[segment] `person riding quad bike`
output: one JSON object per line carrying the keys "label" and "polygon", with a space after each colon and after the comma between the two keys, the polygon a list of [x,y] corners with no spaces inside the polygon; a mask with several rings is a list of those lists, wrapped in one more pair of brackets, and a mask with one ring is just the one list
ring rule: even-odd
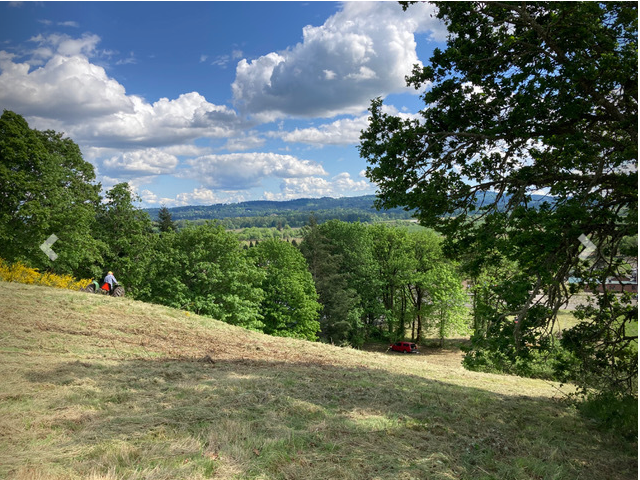
{"label": "person riding quad bike", "polygon": [[90,293],[99,293],[108,294],[111,296],[119,297],[124,296],[124,287],[121,285],[119,285],[112,271],[109,271],[101,285],[95,280],[83,290]]}
{"label": "person riding quad bike", "polygon": [[114,288],[114,284],[117,287],[118,283],[112,271],[109,271],[107,275],[105,276],[102,287],[101,288],[109,293],[113,292]]}

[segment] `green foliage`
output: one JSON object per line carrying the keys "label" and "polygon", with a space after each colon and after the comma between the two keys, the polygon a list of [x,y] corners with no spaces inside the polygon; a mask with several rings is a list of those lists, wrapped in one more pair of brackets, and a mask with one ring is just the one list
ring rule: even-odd
{"label": "green foliage", "polygon": [[370,233],[372,237],[372,254],[376,269],[376,276],[381,280],[378,295],[381,299],[384,310],[384,315],[388,328],[389,336],[392,340],[404,338],[407,327],[412,319],[411,304],[411,293],[408,288],[414,281],[413,274],[416,267],[416,259],[409,235],[406,229],[390,227],[381,223],[370,227]]}
{"label": "green foliage", "polygon": [[466,333],[468,329],[468,312],[465,304],[467,297],[462,286],[460,277],[454,266],[450,263],[445,261],[436,262],[426,275],[427,289],[430,302],[427,315],[431,320],[432,326],[436,327],[442,346],[446,337],[456,333]]}
{"label": "green foliage", "polygon": [[[372,100],[369,128],[361,135],[360,153],[370,164],[366,175],[379,186],[378,207],[415,209],[421,223],[445,234],[445,251],[454,258],[463,259],[473,279],[490,266],[495,253],[515,267],[506,278],[499,278],[478,294],[474,319],[476,323],[475,347],[488,349],[495,363],[530,362],[528,343],[547,350],[554,344],[549,332],[559,308],[577,289],[565,286],[569,276],[580,278],[584,284],[623,274],[624,262],[619,258],[621,239],[637,234],[637,131],[637,4],[624,2],[539,2],[535,3],[437,2],[439,18],[445,22],[450,33],[445,50],[436,49],[428,66],[416,66],[407,83],[421,90],[425,106],[419,119],[407,119],[385,113],[381,99]],[[637,364],[617,360],[622,348],[628,341],[637,343],[637,334],[628,340],[620,329],[611,328],[608,300],[603,297],[596,308],[584,311],[584,326],[573,331],[574,344],[582,346],[579,354],[595,357],[581,363],[583,388],[618,389],[617,376],[604,376],[597,371],[620,368],[623,376],[637,376]],[[584,262],[580,257],[583,234],[598,247],[598,261]],[[534,193],[542,191],[550,195],[549,202],[534,202]],[[630,323],[634,311],[622,308],[623,323]]]}
{"label": "green foliage", "polygon": [[618,435],[632,442],[637,442],[638,434],[638,405],[637,398],[630,396],[621,396],[612,392],[601,392],[597,394],[590,394],[584,401],[577,403],[577,407],[581,411],[583,415],[593,420],[599,427],[613,431]]}
{"label": "green foliage", "polygon": [[407,229],[380,224],[369,226],[359,223],[346,223],[335,220],[319,225],[312,219],[300,248],[306,259],[313,276],[323,309],[321,319],[322,337],[335,343],[359,346],[366,340],[373,338],[404,339],[409,329],[413,339],[420,341],[423,329],[437,326],[441,339],[454,332],[465,331],[468,322],[464,305],[466,299],[456,267],[443,258],[439,236],[433,231],[421,231],[409,233]]}
{"label": "green foliage", "polygon": [[106,192],[106,202],[100,206],[97,215],[98,228],[96,232],[104,245],[102,268],[106,271],[113,271],[118,281],[125,285],[128,291],[135,297],[150,289],[147,274],[148,265],[152,261],[154,245],[156,237],[153,233],[153,226],[149,215],[134,205],[138,198],[131,191],[127,183],[119,183]]}
{"label": "green foliage", "polygon": [[262,242],[249,252],[250,257],[258,268],[262,270],[264,274],[262,281],[258,284],[264,293],[260,309],[260,314],[263,318],[264,327],[263,332],[271,335],[316,340],[320,327],[318,320],[318,312],[322,306],[317,302],[317,295],[313,279],[308,269],[305,259],[297,248],[282,240],[273,239]]}
{"label": "green foliage", "polygon": [[203,314],[231,324],[262,332],[265,326],[259,311],[263,293],[259,286],[264,276],[262,272],[246,259],[235,237],[220,226],[210,223],[202,226],[190,226],[175,232],[168,232],[159,238],[148,272],[147,279],[150,288],[141,294],[141,299]]}
{"label": "green foliage", "polygon": [[[293,240],[302,236],[301,229],[299,228],[294,229],[286,225],[279,228],[275,227],[263,228],[255,227],[245,228],[235,234],[240,241],[261,241],[271,239],[279,239],[287,241]],[[219,223],[224,226],[224,221]]]}
{"label": "green foliage", "polygon": [[[252,201],[233,204],[225,204],[206,206],[198,206],[176,207],[170,209],[173,219],[178,223],[185,220],[203,222],[207,220],[218,220],[226,229],[267,228],[275,228],[279,230],[287,225],[293,228],[300,228],[306,226],[310,214],[314,214],[319,224],[334,219],[346,222],[370,222],[412,218],[412,213],[400,208],[387,210],[383,212],[376,211],[374,207],[374,195],[355,197],[307,199],[301,199],[286,201]],[[159,213],[159,208],[146,209],[154,219]]]}
{"label": "green foliage", "polygon": [[633,303],[632,295],[628,293],[618,297],[610,292],[605,292],[597,298],[598,304],[591,302],[587,305],[578,307],[575,315],[581,322],[563,334],[561,344],[574,356],[573,369],[566,365],[559,373],[565,381],[573,381],[582,386],[584,393],[588,392],[590,385],[607,385],[607,392],[614,395],[637,395],[638,348],[637,343],[637,304]]}
{"label": "green foliage", "polygon": [[631,236],[627,236],[622,239],[620,243],[620,253],[625,256],[630,257],[636,257],[637,259],[638,253],[638,234]]}
{"label": "green foliage", "polygon": [[[71,140],[53,131],[40,131],[31,129],[22,117],[6,109],[0,118],[0,256],[11,262],[22,261],[36,268],[51,270],[57,273],[86,277],[93,274],[90,266],[99,260],[98,243],[93,235],[95,208],[99,201],[99,186],[92,184],[95,178],[93,166],[83,160],[78,146]],[[38,247],[54,233],[59,239],[52,248],[58,256],[53,262]]]}
{"label": "green foliage", "polygon": [[346,344],[354,346],[361,346],[366,336],[362,319],[364,313],[362,303],[372,285],[366,288],[363,279],[369,278],[366,274],[368,248],[365,247],[368,238],[365,234],[364,226],[358,223],[350,224],[334,220],[318,226],[313,216],[304,234],[304,240],[300,246],[300,250],[306,259],[316,287],[322,307],[320,320],[322,337],[327,341],[341,345]]}
{"label": "green foliage", "polygon": [[501,374],[505,373],[525,377],[556,381],[558,379],[557,372],[561,365],[565,365],[572,360],[571,354],[558,345],[545,349],[529,348],[516,351],[510,342],[504,340],[508,338],[508,334],[502,337],[498,334],[495,336],[474,341],[473,348],[463,347],[466,354],[463,360],[463,364],[467,369],[481,372]]}

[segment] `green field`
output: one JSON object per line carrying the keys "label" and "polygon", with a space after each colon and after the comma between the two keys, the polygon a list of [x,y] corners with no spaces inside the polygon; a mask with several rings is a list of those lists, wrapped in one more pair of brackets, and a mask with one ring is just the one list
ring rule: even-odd
{"label": "green field", "polygon": [[422,355],[407,356],[354,350],[254,333],[181,311],[134,301],[34,286],[0,282],[0,479],[205,479],[571,479],[608,480],[637,478],[637,444],[598,430],[562,400],[570,388],[544,381],[466,371],[460,365],[460,350],[423,349]]}

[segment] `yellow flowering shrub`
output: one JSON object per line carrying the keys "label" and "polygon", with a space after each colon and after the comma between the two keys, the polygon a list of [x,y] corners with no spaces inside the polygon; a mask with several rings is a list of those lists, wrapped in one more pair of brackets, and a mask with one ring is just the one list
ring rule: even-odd
{"label": "yellow flowering shrub", "polygon": [[90,279],[83,279],[77,280],[73,277],[69,275],[59,275],[47,272],[42,274],[37,269],[28,267],[20,262],[11,264],[0,258],[0,280],[18,283],[42,285],[73,290],[79,290],[84,288],[93,281]]}

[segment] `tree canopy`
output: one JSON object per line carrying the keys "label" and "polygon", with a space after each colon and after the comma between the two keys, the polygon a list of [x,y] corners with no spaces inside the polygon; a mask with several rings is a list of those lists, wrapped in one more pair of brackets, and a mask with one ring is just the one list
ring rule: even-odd
{"label": "tree canopy", "polygon": [[152,233],[152,222],[148,214],[134,205],[139,201],[138,196],[133,193],[127,183],[118,183],[107,191],[105,197],[106,202],[101,204],[96,212],[97,222],[97,227],[94,233],[99,237],[104,249],[102,265],[107,269],[118,273],[118,280],[127,285],[129,293],[136,293],[137,290],[150,288],[147,281],[147,267],[153,256],[153,246],[155,239]]}
{"label": "tree canopy", "polygon": [[264,327],[259,309],[263,294],[258,284],[264,274],[246,260],[238,241],[221,227],[212,223],[199,226],[189,226],[177,232],[167,232],[158,239],[149,264],[146,277],[150,287],[141,298],[145,300],[163,304],[209,316],[236,325],[255,330],[262,331]]}
{"label": "tree canopy", "polygon": [[[372,101],[369,127],[361,136],[360,155],[370,163],[366,175],[379,186],[378,206],[415,208],[420,222],[445,234],[448,253],[468,257],[469,276],[478,275],[495,257],[484,252],[495,252],[518,264],[509,298],[494,320],[506,324],[512,316],[518,320],[511,332],[517,351],[526,350],[523,330],[549,324],[574,290],[566,285],[570,274],[588,284],[622,274],[619,246],[624,237],[637,234],[637,129],[637,2],[436,2],[439,17],[446,23],[449,33],[446,50],[435,50],[428,66],[416,66],[406,82],[420,90],[425,107],[416,118],[384,113],[381,99]],[[602,318],[624,323],[637,320],[637,308],[608,295],[599,314],[590,316],[599,332],[607,330]],[[613,339],[595,335],[600,345],[627,345],[638,338],[623,332]],[[600,261],[585,262],[580,257],[586,237],[596,245]],[[549,195],[548,203],[531,205],[534,192]],[[617,359],[608,346],[598,353],[609,358],[608,366]],[[637,360],[625,364],[631,375],[637,372]]]}
{"label": "tree canopy", "polygon": [[[100,260],[98,245],[91,232],[95,224],[95,209],[99,201],[100,186],[93,183],[95,179],[94,167],[84,160],[77,145],[70,139],[53,131],[39,131],[31,128],[21,116],[13,112],[5,110],[0,118],[0,257],[10,261],[28,261],[35,267],[52,269],[59,273],[65,273],[70,270],[89,273],[84,267]],[[40,251],[39,246],[53,233],[60,239],[52,247],[58,256],[54,262]]]}
{"label": "tree canopy", "polygon": [[260,310],[265,326],[264,333],[279,336],[285,336],[317,341],[317,334],[321,328],[318,319],[321,306],[317,301],[317,294],[313,279],[305,259],[298,249],[290,244],[277,239],[273,239],[262,242],[250,250],[250,257],[258,268],[262,270],[264,276],[259,285],[264,293]]}

